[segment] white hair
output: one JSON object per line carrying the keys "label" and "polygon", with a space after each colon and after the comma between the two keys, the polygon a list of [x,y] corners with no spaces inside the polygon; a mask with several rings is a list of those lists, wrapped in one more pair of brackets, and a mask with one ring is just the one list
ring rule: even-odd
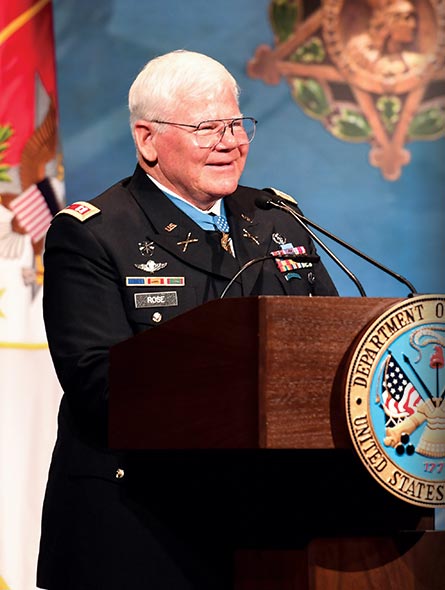
{"label": "white hair", "polygon": [[203,54],[184,50],[178,50],[159,56],[148,62],[135,79],[129,91],[130,125],[133,133],[134,124],[138,119],[153,120],[168,120],[179,101],[185,98],[199,100],[210,92],[217,93],[228,87],[232,90],[237,102],[239,97],[239,87],[235,79],[221,63]]}

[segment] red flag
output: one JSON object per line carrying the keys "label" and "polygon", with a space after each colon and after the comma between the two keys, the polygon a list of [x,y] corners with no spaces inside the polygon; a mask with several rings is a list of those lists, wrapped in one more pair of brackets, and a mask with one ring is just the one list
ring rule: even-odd
{"label": "red flag", "polygon": [[[13,0],[2,3],[0,10],[0,158],[0,216],[3,222],[0,226],[0,259],[10,257],[10,252],[20,254],[26,250],[26,237],[30,238],[35,259],[31,261],[30,267],[36,269],[41,268],[40,256],[43,249],[43,239],[52,216],[59,210],[64,201],[63,172],[58,136],[56,74],[53,27],[52,5],[50,0]],[[28,267],[24,272],[28,278],[33,274]],[[41,272],[35,280],[41,285]],[[9,221],[8,210],[13,214]]]}
{"label": "red flag", "polygon": [[52,8],[51,0],[9,0],[2,3],[0,14],[0,86],[1,90],[0,109],[0,125],[9,124],[13,131],[13,137],[4,159],[12,167],[20,162],[23,148],[36,127],[36,75],[41,83],[47,95],[57,107]]}
{"label": "red flag", "polygon": [[51,0],[1,0],[0,5],[0,373],[0,463],[2,471],[0,513],[0,588],[23,589],[35,588],[36,567],[39,542],[41,512],[47,471],[55,438],[56,415],[61,393],[48,351],[42,317],[42,269],[41,258],[44,236],[52,217],[63,204],[63,183],[57,121],[57,102],[52,9]]}
{"label": "red flag", "polygon": [[437,345],[434,347],[434,351],[430,359],[430,367],[433,368],[443,368],[445,363],[444,362],[444,356],[443,349],[441,346]]}

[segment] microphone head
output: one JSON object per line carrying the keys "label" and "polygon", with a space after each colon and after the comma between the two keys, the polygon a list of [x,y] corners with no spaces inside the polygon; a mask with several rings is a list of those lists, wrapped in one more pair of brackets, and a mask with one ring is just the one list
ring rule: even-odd
{"label": "microphone head", "polygon": [[255,200],[255,204],[259,209],[268,210],[272,208],[273,208],[274,198],[263,193],[258,196],[257,196]]}
{"label": "microphone head", "polygon": [[[269,187],[262,189],[262,193],[255,199],[255,203],[258,208],[267,210],[273,208],[283,208],[291,206],[294,207],[298,205],[295,199],[289,195],[277,189]],[[264,194],[268,192],[268,195]]]}

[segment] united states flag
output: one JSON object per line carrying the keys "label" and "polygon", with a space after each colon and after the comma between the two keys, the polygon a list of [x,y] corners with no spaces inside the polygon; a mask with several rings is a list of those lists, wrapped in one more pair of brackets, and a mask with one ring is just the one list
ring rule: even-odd
{"label": "united states flag", "polygon": [[30,235],[33,242],[38,242],[45,234],[50,224],[54,214],[51,199],[52,195],[48,194],[53,191],[48,187],[48,183],[43,183],[33,184],[20,195],[11,202],[10,207],[15,214],[20,224],[26,231]]}
{"label": "united states flag", "polygon": [[417,405],[422,399],[417,391],[391,353],[389,353],[386,359],[382,381],[382,404],[386,415],[396,423],[397,423],[413,414]]}

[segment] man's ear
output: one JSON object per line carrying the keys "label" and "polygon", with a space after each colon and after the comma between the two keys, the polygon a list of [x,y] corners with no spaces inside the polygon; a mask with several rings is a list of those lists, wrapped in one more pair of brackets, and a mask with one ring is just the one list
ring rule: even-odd
{"label": "man's ear", "polygon": [[153,142],[154,133],[153,124],[142,119],[135,121],[134,128],[134,132],[135,142],[138,150],[147,162],[153,162],[157,160],[157,152]]}

